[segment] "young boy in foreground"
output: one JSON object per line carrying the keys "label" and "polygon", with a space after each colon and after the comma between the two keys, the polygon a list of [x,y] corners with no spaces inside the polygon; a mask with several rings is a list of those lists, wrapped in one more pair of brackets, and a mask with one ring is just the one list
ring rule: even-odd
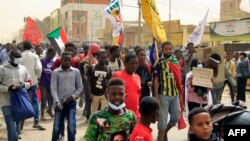
{"label": "young boy in foreground", "polygon": [[[87,141],[106,141],[110,139],[115,132],[119,131],[127,134],[124,136],[128,136],[132,131],[136,123],[136,118],[133,112],[125,108],[125,99],[126,95],[125,90],[125,83],[123,80],[116,78],[109,80],[106,87],[106,97],[108,101],[108,107],[100,111],[93,113],[90,119],[84,138]],[[128,140],[123,140],[126,141]]]}
{"label": "young boy in foreground", "polygon": [[198,107],[193,109],[192,109],[189,114],[188,117],[189,125],[190,123],[189,132],[190,136],[189,137],[189,141],[223,141],[223,139],[220,139],[219,134],[212,133],[213,127],[213,123],[212,125],[210,114],[204,109],[200,107]]}

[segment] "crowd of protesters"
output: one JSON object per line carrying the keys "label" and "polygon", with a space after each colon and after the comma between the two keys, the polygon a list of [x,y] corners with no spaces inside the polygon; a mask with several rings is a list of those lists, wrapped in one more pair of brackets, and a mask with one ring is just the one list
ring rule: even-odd
{"label": "crowd of protesters", "polygon": [[[56,50],[52,47],[41,45],[32,46],[29,41],[25,41],[19,44],[14,43],[1,44],[0,61],[0,104],[7,128],[9,141],[16,141],[21,138],[20,134],[24,127],[24,121],[15,121],[11,111],[11,106],[9,92],[16,91],[21,88],[26,88],[29,94],[30,101],[35,112],[33,128],[40,130],[46,130],[42,125],[42,121],[46,121],[46,113],[52,118],[54,118],[51,140],[55,141],[64,139],[65,126],[64,123],[65,117],[67,120],[67,141],[74,141],[76,133],[76,125],[77,100],[80,108],[84,106],[82,114],[86,119],[88,123],[87,129],[84,135],[84,139],[88,141],[112,141],[118,138],[134,141],[153,141],[152,130],[149,125],[158,121],[158,141],[168,141],[168,133],[178,122],[182,115],[180,109],[185,107],[186,114],[191,111],[189,117],[190,131],[193,131],[197,116],[203,113],[209,121],[210,117],[205,110],[196,108],[220,103],[223,90],[226,84],[229,86],[231,102],[239,100],[246,102],[246,80],[243,69],[250,69],[249,61],[245,52],[226,52],[224,57],[225,81],[216,83],[211,80],[214,85],[212,89],[193,85],[192,82],[192,71],[194,67],[213,69],[213,77],[219,76],[219,66],[222,62],[223,56],[216,53],[211,54],[208,59],[198,58],[193,43],[188,43],[186,47],[182,49],[174,49],[171,42],[163,42],[160,48],[158,58],[151,60],[153,52],[149,53],[144,47],[137,46],[126,53],[123,57],[121,56],[122,48],[115,45],[109,45],[101,46],[96,43],[86,44],[81,47],[78,47],[72,43],[65,44],[64,52],[60,55],[56,54]],[[206,140],[214,138],[210,133]],[[37,92],[40,92],[41,96],[40,102]],[[155,50],[154,45],[152,45],[151,51]]]}

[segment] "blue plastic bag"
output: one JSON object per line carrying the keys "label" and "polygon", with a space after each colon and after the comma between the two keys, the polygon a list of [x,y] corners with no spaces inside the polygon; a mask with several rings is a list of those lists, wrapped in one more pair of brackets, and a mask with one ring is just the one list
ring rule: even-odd
{"label": "blue plastic bag", "polygon": [[30,102],[27,90],[25,88],[21,88],[11,92],[10,93],[11,109],[13,117],[15,121],[19,121],[33,117],[34,117],[35,113],[33,108]]}

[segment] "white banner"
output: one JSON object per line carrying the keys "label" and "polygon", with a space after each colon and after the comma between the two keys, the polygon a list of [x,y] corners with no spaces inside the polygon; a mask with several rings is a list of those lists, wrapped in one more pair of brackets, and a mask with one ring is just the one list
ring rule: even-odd
{"label": "white banner", "polygon": [[207,12],[203,18],[199,23],[194,30],[189,36],[188,43],[190,42],[194,43],[195,46],[200,44],[201,40],[204,30],[207,20],[207,18],[209,10],[207,10]]}
{"label": "white banner", "polygon": [[222,22],[212,23],[210,25],[211,29],[214,33],[219,35],[222,36],[228,36],[226,37],[233,36],[238,36],[248,34],[250,33],[250,19],[245,19],[241,20],[235,20]]}

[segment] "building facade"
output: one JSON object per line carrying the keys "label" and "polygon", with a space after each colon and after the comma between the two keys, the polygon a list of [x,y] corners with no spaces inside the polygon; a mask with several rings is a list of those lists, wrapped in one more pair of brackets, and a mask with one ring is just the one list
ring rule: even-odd
{"label": "building facade", "polygon": [[[142,33],[141,37],[142,41],[139,41],[138,34],[139,30],[138,26],[138,22],[132,21],[125,21],[124,24],[124,29],[123,31],[124,35],[124,39],[123,46],[126,47],[133,47],[137,45],[143,44],[143,47],[147,47],[152,45],[153,32],[152,32],[151,28],[147,26],[143,21],[142,24]],[[175,46],[181,48],[187,45],[188,38],[191,33],[192,33],[196,26],[197,25],[182,25],[180,24],[180,20],[172,20],[171,22],[167,21],[163,21],[163,25],[166,32],[166,36],[169,38],[166,40],[171,41],[171,43]],[[104,41],[103,39],[104,44],[110,44],[112,41],[112,25],[106,24],[106,28],[103,31],[104,37]],[[210,30],[209,26],[206,26],[201,40],[201,45],[205,45],[208,46],[213,44],[210,41]],[[169,31],[169,27],[170,25],[170,29]]]}
{"label": "building facade", "polygon": [[61,18],[60,9],[59,8],[57,9],[52,12],[51,11],[50,18],[50,31],[52,31],[56,29],[61,26]]}
{"label": "building facade", "polygon": [[84,42],[99,42],[103,40],[99,38],[99,34],[98,32],[105,27],[105,20],[106,18],[102,15],[102,11],[105,9],[109,2],[109,0],[62,0],[61,3],[61,25],[65,31],[69,40],[79,45],[83,43]]}
{"label": "building facade", "polygon": [[240,9],[240,4],[241,0],[221,0],[220,3],[220,20],[223,21],[238,19],[244,18],[248,18],[250,17],[250,13],[245,12]]}

